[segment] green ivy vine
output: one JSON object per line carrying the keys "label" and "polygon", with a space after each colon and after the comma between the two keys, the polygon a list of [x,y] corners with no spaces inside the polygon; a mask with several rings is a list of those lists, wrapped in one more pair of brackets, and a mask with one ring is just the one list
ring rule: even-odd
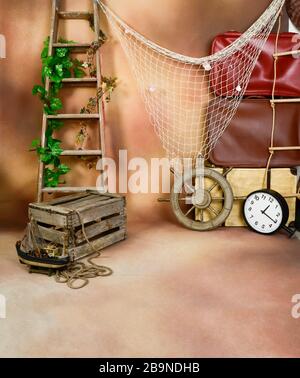
{"label": "green ivy vine", "polygon": [[[91,62],[86,63],[72,57],[70,48],[56,48],[52,56],[48,56],[49,44],[49,36],[44,42],[43,49],[41,54],[42,66],[42,76],[41,74],[42,85],[36,85],[33,87],[32,94],[39,97],[43,105],[43,112],[47,115],[56,115],[63,107],[62,101],[58,96],[59,92],[63,85],[62,81],[66,78],[83,78],[86,74],[84,68],[89,68],[90,72],[93,70]],[[61,162],[60,156],[63,151],[61,147],[62,141],[54,138],[53,134],[65,124],[61,121],[57,120],[48,120],[46,132],[46,145],[42,148],[40,139],[33,140],[31,148],[36,151],[41,162],[45,163],[44,178],[44,187],[56,187],[60,184],[64,184],[66,182],[61,180],[61,176],[65,175],[70,171],[69,167]],[[107,83],[111,85],[106,87],[102,92],[102,96],[108,92],[109,96],[116,86],[116,79],[107,78],[103,78],[103,84]],[[46,78],[49,78],[51,83],[49,91],[45,89]],[[58,43],[70,44],[76,42],[64,40],[60,38]],[[107,39],[102,32],[102,44]]]}

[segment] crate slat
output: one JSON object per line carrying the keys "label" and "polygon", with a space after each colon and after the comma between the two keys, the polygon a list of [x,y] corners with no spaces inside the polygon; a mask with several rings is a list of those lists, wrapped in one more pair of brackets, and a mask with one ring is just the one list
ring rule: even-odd
{"label": "crate slat", "polygon": [[[82,200],[86,197],[90,195],[89,193],[77,193],[75,194],[74,194],[57,198],[54,199],[46,202],[43,202],[43,205],[49,205],[54,206],[62,204],[62,203],[75,202],[77,199]],[[35,203],[34,205],[36,205]]]}
{"label": "crate slat", "polygon": [[[118,214],[119,213],[123,210],[124,206],[124,202],[122,201],[115,202],[115,200],[109,200],[112,202],[106,204],[101,207],[101,211],[100,212],[98,208],[89,208],[85,210],[83,209],[80,210],[81,220],[82,218],[83,223],[88,223],[90,222],[99,220],[110,215]],[[81,225],[80,219],[79,218],[77,214],[76,213],[72,215],[72,225],[73,227],[77,227]]]}
{"label": "crate slat", "polygon": [[61,205],[65,210],[72,210],[76,209],[80,211],[81,208],[84,207],[94,207],[99,206],[105,203],[105,201],[109,200],[113,200],[109,197],[106,197],[102,196],[97,198],[96,194],[94,197],[87,197],[84,199],[75,201],[70,203],[66,203]]}
{"label": "crate slat", "polygon": [[[126,219],[125,215],[117,215],[105,220],[96,223],[89,226],[85,227],[85,231],[88,238],[88,239],[93,238],[98,235],[111,229],[114,229],[118,227],[125,226],[126,220]],[[75,234],[75,244],[79,244],[86,241],[81,228]]]}
{"label": "crate slat", "polygon": [[68,226],[68,222],[67,215],[69,214],[61,214],[54,212],[52,212],[45,210],[37,208],[30,208],[29,211],[29,219],[33,218],[35,221],[55,226],[66,227]]}
{"label": "crate slat", "polygon": [[39,225],[37,225],[40,236],[44,239],[48,241],[62,245],[64,245],[65,242],[68,236],[68,233],[60,230],[58,230],[51,228],[45,227],[38,224]]}
{"label": "crate slat", "polygon": [[[122,230],[117,231],[98,239],[91,242],[91,244],[95,250],[101,250],[107,247],[125,239],[126,237],[126,230],[124,229],[120,229]],[[86,243],[84,245],[73,248],[70,250],[70,254],[71,260],[74,260],[82,258],[94,253],[94,250],[91,249],[90,245]]]}

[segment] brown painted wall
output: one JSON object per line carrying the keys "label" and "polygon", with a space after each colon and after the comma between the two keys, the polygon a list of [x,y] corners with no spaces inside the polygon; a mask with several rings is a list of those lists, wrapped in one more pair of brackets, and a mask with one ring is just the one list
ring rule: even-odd
{"label": "brown painted wall", "polygon": [[[0,0],[0,33],[6,37],[7,47],[7,58],[0,60],[0,182],[0,225],[25,224],[27,203],[34,199],[36,190],[37,162],[35,154],[27,151],[32,139],[39,136],[42,114],[40,102],[30,94],[32,86],[40,81],[40,61],[39,57],[43,39],[49,32],[50,8],[51,0]],[[230,30],[245,30],[269,4],[270,0],[151,0],[110,0],[109,3],[115,11],[137,30],[156,42],[164,46],[184,54],[197,56],[207,54],[211,40],[218,33]],[[109,156],[115,156],[120,148],[128,148],[130,156],[142,156],[147,158],[164,155],[159,142],[149,124],[148,118],[137,92],[136,87],[123,53],[117,41],[110,41],[103,51],[104,74],[119,76],[119,85],[112,102],[107,108],[106,142]],[[155,201],[156,195],[136,195],[129,198],[130,213],[142,216],[167,216],[169,212],[167,205],[157,205]],[[61,36],[83,42],[91,39],[91,35],[84,21],[69,22],[61,28]],[[80,185],[87,181],[89,185],[93,185],[96,177],[90,172],[86,181],[86,167],[81,161],[74,165],[73,172],[68,177],[69,184]],[[79,109],[89,94],[86,90],[76,94],[69,92],[65,94],[69,99],[71,110]],[[90,0],[64,0],[63,7],[70,10],[85,10],[92,7]],[[65,132],[70,147],[74,142],[74,128]]]}

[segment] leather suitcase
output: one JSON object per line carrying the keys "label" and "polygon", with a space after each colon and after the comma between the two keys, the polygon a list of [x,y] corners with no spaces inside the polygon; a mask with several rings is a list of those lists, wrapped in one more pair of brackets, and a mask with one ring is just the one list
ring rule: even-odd
{"label": "leather suitcase", "polygon": [[[245,96],[271,96],[274,76],[274,61],[273,56],[275,49],[276,34],[271,34],[266,43],[259,57],[254,69],[248,86],[246,90]],[[280,57],[278,61],[277,78],[275,95],[283,97],[300,97],[300,55],[295,56]],[[239,75],[232,75],[232,69],[228,66],[224,66],[217,64],[211,72],[211,82],[212,90],[219,96],[232,96],[235,92],[238,82],[232,82],[234,76],[238,79]],[[278,52],[285,52],[300,49],[300,38],[299,34],[291,33],[281,33],[279,37]],[[228,32],[215,38],[212,45],[212,53],[215,53],[225,48],[242,35],[236,32]],[[225,80],[227,83],[225,88],[220,86]],[[241,59],[237,53],[236,59]]]}
{"label": "leather suitcase", "polygon": [[[243,99],[235,115],[230,124],[215,146],[210,155],[210,161],[214,164],[219,167],[254,168],[261,168],[266,167],[269,156],[269,149],[271,140],[272,122],[273,114],[269,99]],[[275,147],[300,146],[300,104],[294,103],[283,103],[281,104],[276,104],[276,123],[274,143]],[[281,151],[275,152],[271,162],[271,168],[284,168],[300,166],[300,151],[293,151]],[[210,122],[208,118],[208,134]],[[216,116],[215,112],[208,113]],[[222,108],[219,111],[221,116]],[[213,107],[214,99],[211,104]]]}

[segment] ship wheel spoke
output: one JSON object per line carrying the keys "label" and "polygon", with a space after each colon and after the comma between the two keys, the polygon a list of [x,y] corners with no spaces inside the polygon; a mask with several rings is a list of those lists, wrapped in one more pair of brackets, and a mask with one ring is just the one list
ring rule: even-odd
{"label": "ship wheel spoke", "polygon": [[205,210],[201,209],[199,211],[200,218],[199,221],[202,222],[203,222],[204,216],[204,211]]}
{"label": "ship wheel spoke", "polygon": [[192,196],[187,196],[189,197],[184,197],[177,199],[180,201],[191,201],[192,200]]}
{"label": "ship wheel spoke", "polygon": [[195,209],[195,205],[191,207],[184,215],[187,216]]}
{"label": "ship wheel spoke", "polygon": [[215,208],[210,205],[207,209],[216,216],[220,215],[219,214],[215,209]]}
{"label": "ship wheel spoke", "polygon": [[218,185],[219,187],[219,183],[217,182],[216,182],[208,189],[208,192],[212,192]]}

